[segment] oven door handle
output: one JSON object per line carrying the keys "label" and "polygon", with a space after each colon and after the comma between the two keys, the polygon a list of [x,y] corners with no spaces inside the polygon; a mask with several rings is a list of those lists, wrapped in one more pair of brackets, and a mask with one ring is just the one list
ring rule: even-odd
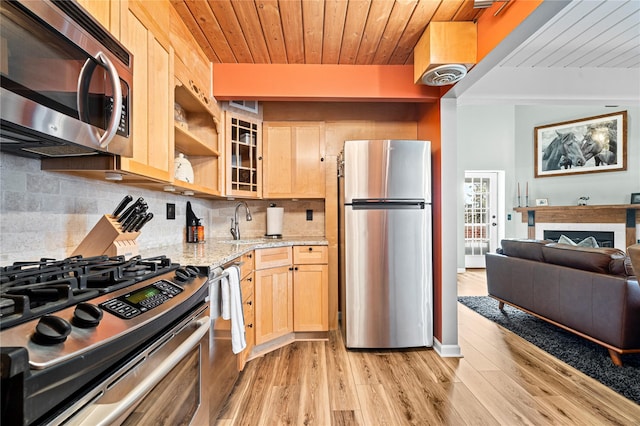
{"label": "oven door handle", "polygon": [[102,425],[109,425],[125,415],[139,403],[172,369],[178,365],[181,361],[201,340],[209,331],[211,322],[209,316],[205,316],[192,323],[197,326],[192,334],[156,367],[150,375],[145,377],[141,382],[118,402],[109,404],[101,404],[97,402],[86,408],[87,411],[82,413],[81,418],[81,424]]}

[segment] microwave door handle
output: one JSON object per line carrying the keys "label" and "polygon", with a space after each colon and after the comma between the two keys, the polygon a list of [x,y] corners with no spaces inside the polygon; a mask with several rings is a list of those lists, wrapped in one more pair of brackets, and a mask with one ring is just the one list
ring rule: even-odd
{"label": "microwave door handle", "polygon": [[[120,122],[122,111],[122,93],[120,83],[120,78],[114,65],[103,52],[98,52],[96,56],[108,70],[112,84],[112,89],[114,102],[110,121],[105,132],[99,139],[98,143],[101,148],[106,148],[116,134]],[[77,99],[79,116],[81,120],[87,121],[85,100],[89,89],[89,83],[88,76],[95,70],[95,65],[91,59],[88,59],[81,70],[78,82]]]}
{"label": "microwave door handle", "polygon": [[79,119],[84,122],[89,124],[90,120],[87,108],[88,99],[90,82],[90,77],[93,73],[97,65],[90,57],[83,65],[79,75],[77,89],[77,106]]}

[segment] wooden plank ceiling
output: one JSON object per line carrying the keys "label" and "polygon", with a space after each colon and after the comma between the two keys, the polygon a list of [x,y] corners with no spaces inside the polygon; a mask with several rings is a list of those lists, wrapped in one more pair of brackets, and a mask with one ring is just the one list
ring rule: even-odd
{"label": "wooden plank ceiling", "polygon": [[170,0],[211,61],[217,63],[306,64],[395,65],[409,65],[413,63],[413,49],[430,21],[475,21],[485,9],[473,9],[474,0]]}

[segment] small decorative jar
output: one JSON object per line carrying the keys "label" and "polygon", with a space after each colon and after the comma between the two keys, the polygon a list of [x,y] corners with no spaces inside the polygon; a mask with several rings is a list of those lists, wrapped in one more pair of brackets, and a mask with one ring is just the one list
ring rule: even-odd
{"label": "small decorative jar", "polygon": [[175,172],[175,179],[190,183],[194,183],[194,174],[193,169],[191,164],[183,154],[179,153],[174,162]]}

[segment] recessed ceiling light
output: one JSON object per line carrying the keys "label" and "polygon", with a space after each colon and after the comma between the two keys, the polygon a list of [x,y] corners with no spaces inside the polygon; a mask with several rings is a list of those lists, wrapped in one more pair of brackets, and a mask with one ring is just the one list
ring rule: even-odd
{"label": "recessed ceiling light", "polygon": [[114,181],[122,181],[123,179],[123,177],[121,173],[111,172],[105,172],[105,180]]}

